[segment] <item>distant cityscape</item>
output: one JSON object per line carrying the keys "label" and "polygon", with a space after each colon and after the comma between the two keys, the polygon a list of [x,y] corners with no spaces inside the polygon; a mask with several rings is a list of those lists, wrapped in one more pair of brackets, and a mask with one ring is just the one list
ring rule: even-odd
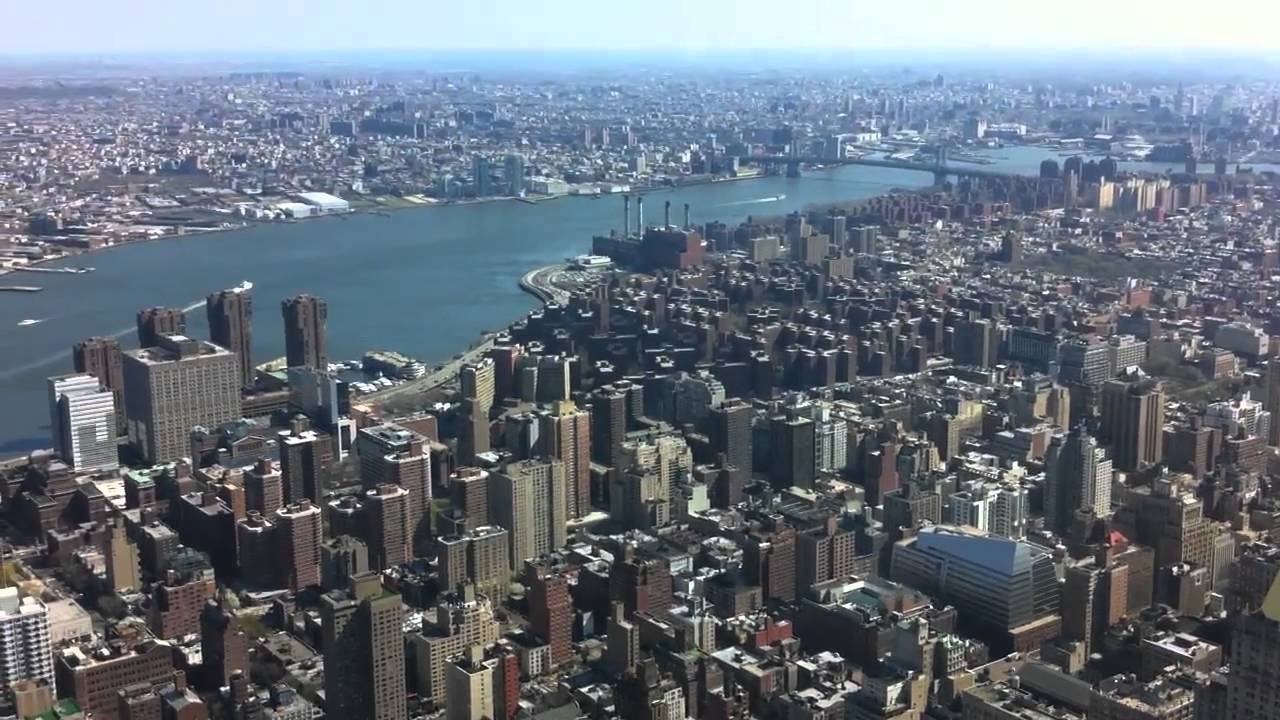
{"label": "distant cityscape", "polygon": [[[252,73],[205,77],[25,81],[0,88],[0,290],[36,294],[39,272],[89,273],[94,251],[117,244],[260,224],[479,201],[541,203],[566,195],[599,196],[619,221],[581,237],[581,255],[527,271],[518,284],[539,306],[438,363],[374,348],[355,361],[334,357],[325,277],[308,293],[273,298],[249,281],[209,294],[201,307],[138,307],[128,333],[98,333],[67,348],[74,372],[47,377],[49,446],[0,461],[0,719],[682,720],[1196,720],[1280,717],[1280,418],[1280,83],[1124,80],[1117,77],[1025,82],[931,72],[626,73],[601,78],[460,73]],[[738,221],[655,194],[661,188],[823,172],[847,164],[918,173],[922,187]],[[993,157],[1030,146],[1045,156],[1029,173]],[[268,323],[282,330],[284,357],[263,358],[261,333]],[[391,307],[381,313],[422,313],[424,334],[451,322],[431,308]],[[172,269],[198,287],[200,266]],[[43,318],[0,329],[16,338]],[[83,252],[76,265],[43,262]]]}

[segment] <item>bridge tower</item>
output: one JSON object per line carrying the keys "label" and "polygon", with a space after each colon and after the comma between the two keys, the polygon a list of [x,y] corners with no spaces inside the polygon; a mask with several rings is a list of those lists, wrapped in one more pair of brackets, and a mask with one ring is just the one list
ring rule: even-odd
{"label": "bridge tower", "polygon": [[798,178],[801,176],[800,165],[800,161],[797,159],[790,159],[786,164],[786,177],[791,178]]}
{"label": "bridge tower", "polygon": [[936,156],[934,173],[934,183],[936,187],[945,184],[948,175],[947,166],[948,146],[944,144],[940,144],[936,151]]}

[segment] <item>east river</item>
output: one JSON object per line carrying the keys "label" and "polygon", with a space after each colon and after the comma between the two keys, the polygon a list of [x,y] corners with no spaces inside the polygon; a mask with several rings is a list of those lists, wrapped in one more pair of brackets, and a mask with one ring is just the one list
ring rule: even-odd
{"label": "east river", "polygon": [[[87,265],[97,269],[89,274],[14,273],[3,277],[3,284],[44,286],[40,293],[0,293],[0,457],[49,445],[46,377],[72,371],[70,349],[77,340],[96,335],[117,336],[125,348],[135,347],[134,318],[137,309],[155,305],[186,307],[188,334],[207,337],[203,298],[210,292],[250,280],[254,285],[253,351],[259,362],[284,355],[280,301],[305,291],[327,299],[329,353],[332,359],[358,359],[368,349],[394,349],[433,365],[465,349],[480,333],[507,325],[534,307],[536,300],[518,289],[517,281],[526,271],[589,251],[591,236],[622,228],[621,198],[563,198],[534,204],[507,201],[401,210],[386,215],[360,214],[284,224],[263,224],[227,232],[208,233],[109,248],[44,266]],[[688,202],[694,223],[718,220],[734,225],[750,216],[775,216],[810,206],[879,195],[895,188],[917,188],[932,182],[927,173],[846,165],[797,178],[773,177],[702,185],[645,193],[646,222],[660,223],[664,200],[672,202],[672,219],[678,222]],[[993,151],[993,168],[1033,175],[1048,151],[1032,147]],[[1146,164],[1132,167],[1157,172],[1170,166]],[[23,319],[40,320],[36,325],[18,326]]]}

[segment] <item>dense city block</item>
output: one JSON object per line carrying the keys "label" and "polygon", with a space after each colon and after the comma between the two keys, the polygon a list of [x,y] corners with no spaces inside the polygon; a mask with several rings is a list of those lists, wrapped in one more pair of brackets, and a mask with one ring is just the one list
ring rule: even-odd
{"label": "dense city block", "polygon": [[[1195,720],[1280,718],[1280,403],[1280,85],[1236,79],[1035,79],[942,72],[644,72],[634,68],[609,76],[390,71],[174,73],[64,80],[19,76],[0,93],[0,291],[40,292],[41,272],[83,273],[105,247],[269,223],[339,223],[351,213],[443,212],[429,205],[606,203],[615,223],[586,230],[576,256],[519,278],[539,306],[444,359],[371,348],[361,360],[342,360],[330,340],[380,318],[341,310],[318,276],[307,293],[278,297],[253,284],[204,288],[199,267],[173,268],[208,299],[193,307],[143,307],[62,352],[75,371],[48,377],[45,447],[21,453],[0,442],[0,718],[235,720],[683,720]],[[670,188],[784,177],[822,182],[847,165],[918,176],[918,185],[805,208],[771,196],[742,222],[670,198]],[[450,322],[429,307],[382,310],[423,315],[424,334]],[[283,335],[283,358],[254,350],[266,333]]]}

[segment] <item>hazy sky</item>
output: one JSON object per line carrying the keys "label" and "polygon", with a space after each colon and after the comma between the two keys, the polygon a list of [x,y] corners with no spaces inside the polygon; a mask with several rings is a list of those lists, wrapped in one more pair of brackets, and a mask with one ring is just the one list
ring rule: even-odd
{"label": "hazy sky", "polygon": [[1185,0],[908,0],[901,2],[856,0],[465,0],[52,0],[0,0],[0,27],[7,28],[0,54],[184,51],[282,52],[306,50],[423,50],[497,48],[517,50],[577,48],[592,49],[889,48],[1230,48],[1272,50],[1280,29],[1280,0],[1231,0],[1208,4]]}

